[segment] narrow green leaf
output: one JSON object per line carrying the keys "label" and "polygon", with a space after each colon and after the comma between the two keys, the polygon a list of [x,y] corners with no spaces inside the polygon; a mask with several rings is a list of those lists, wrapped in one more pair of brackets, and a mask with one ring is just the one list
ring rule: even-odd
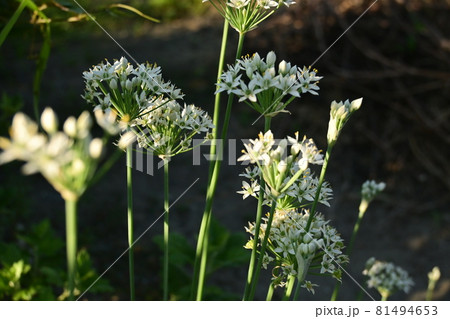
{"label": "narrow green leaf", "polygon": [[153,22],[159,23],[160,22],[159,20],[154,18],[147,15],[135,8],[131,6],[118,3],[120,4],[112,4],[108,7],[111,8],[120,8],[132,12],[141,17]]}
{"label": "narrow green leaf", "polygon": [[19,17],[24,9],[26,5],[26,0],[23,0],[12,16],[8,22],[1,31],[0,34],[0,48],[3,43],[11,30],[17,21]]}

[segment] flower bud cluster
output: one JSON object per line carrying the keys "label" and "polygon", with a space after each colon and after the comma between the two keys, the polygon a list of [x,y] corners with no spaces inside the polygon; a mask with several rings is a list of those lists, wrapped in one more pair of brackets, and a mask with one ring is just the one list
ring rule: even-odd
{"label": "flower bud cluster", "polygon": [[362,103],[362,97],[351,102],[347,100],[344,102],[338,102],[334,101],[331,103],[330,114],[330,118],[328,128],[327,137],[327,141],[330,146],[335,144],[342,129],[352,114],[354,112],[359,109]]}
{"label": "flower bud cluster", "polygon": [[[263,261],[263,267],[266,268],[272,263],[274,264],[273,277],[272,279],[275,285],[283,286],[286,282],[288,276],[296,276],[300,283],[304,281],[307,273],[311,273],[316,269],[320,269],[319,274],[328,274],[339,280],[341,277],[341,272],[338,266],[348,262],[348,257],[342,253],[344,246],[343,241],[338,233],[321,214],[316,214],[313,219],[308,232],[306,231],[306,227],[309,217],[309,213],[306,209],[299,212],[298,210],[276,210],[273,219],[270,231],[266,255]],[[255,232],[255,223],[249,223],[249,227],[245,229],[253,236],[245,247],[249,248],[253,247],[254,236]],[[260,227],[259,240],[262,241],[267,228],[268,218],[263,218],[263,222]],[[308,281],[306,287],[313,292],[313,285]]]}

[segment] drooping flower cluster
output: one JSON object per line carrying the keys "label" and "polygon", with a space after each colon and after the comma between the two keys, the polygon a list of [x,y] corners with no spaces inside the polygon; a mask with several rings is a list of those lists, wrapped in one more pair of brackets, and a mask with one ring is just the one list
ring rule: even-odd
{"label": "drooping flower cluster", "polygon": [[389,262],[376,260],[373,256],[366,263],[366,265],[363,274],[369,277],[367,284],[369,288],[376,288],[383,298],[385,300],[396,291],[401,290],[408,293],[414,283],[405,270]]}
{"label": "drooping flower cluster", "polygon": [[348,99],[344,102],[338,102],[334,101],[331,103],[330,114],[330,118],[328,128],[327,137],[327,141],[329,145],[333,146],[336,142],[341,131],[345,124],[353,113],[361,107],[362,101],[362,97],[351,102]]}
{"label": "drooping flower cluster", "polygon": [[[58,131],[58,119],[52,108],[46,108],[41,115],[41,125],[46,133],[39,132],[38,125],[23,113],[18,113],[14,116],[10,132],[11,140],[0,136],[0,148],[4,150],[0,155],[0,165],[15,160],[20,160],[26,162],[22,169],[25,174],[40,172],[65,200],[76,200],[83,194],[96,169],[104,147],[104,141],[99,138],[92,138],[90,131],[93,122],[90,115],[86,110],[77,118],[71,116],[64,122],[63,131]],[[114,116],[106,116],[97,112],[96,116],[103,127],[108,129],[112,132],[118,133],[119,129],[113,129],[116,125]]]}
{"label": "drooping flower cluster", "polygon": [[276,146],[272,133],[269,129],[264,135],[261,132],[256,140],[249,140],[249,144],[244,144],[245,150],[243,150],[244,155],[239,158],[238,161],[247,161],[258,166],[261,175],[270,190],[270,195],[271,199],[276,199],[285,194],[296,181],[304,174],[307,169],[309,164],[316,164],[321,165],[323,162],[323,156],[317,148],[313,140],[304,138],[300,142],[298,133],[295,134],[295,138],[288,137],[279,141]]}
{"label": "drooping flower cluster", "polygon": [[209,138],[210,131],[213,127],[212,120],[206,112],[199,108],[193,105],[186,105],[182,106],[174,100],[169,100],[160,98],[144,110],[144,115],[138,118],[131,123],[132,130],[136,135],[139,146],[148,150],[163,159],[169,158],[177,154],[188,151],[192,149],[192,137],[203,132],[206,138]]}
{"label": "drooping flower cluster", "polygon": [[292,0],[202,0],[202,2],[208,2],[212,4],[225,19],[227,19],[231,26],[240,33],[243,34],[254,29],[264,20],[283,4],[288,7],[296,2]]}
{"label": "drooping flower cluster", "polygon": [[[338,233],[321,214],[315,214],[308,233],[306,229],[310,213],[306,210],[276,210],[273,219],[270,231],[267,249],[263,263],[263,267],[267,268],[270,264],[274,263],[273,275],[272,279],[275,285],[283,286],[286,282],[287,277],[292,275],[298,278],[299,282],[310,291],[314,293],[313,284],[305,280],[306,274],[314,271],[314,269],[320,269],[317,273],[324,274],[328,274],[339,280],[341,277],[341,271],[338,265],[341,265],[348,262],[348,257],[342,253],[344,246],[343,241]],[[255,230],[255,223],[249,223],[249,227],[246,229],[252,236],[245,247],[251,249],[253,246]],[[263,218],[263,222],[260,227],[259,240],[262,241],[267,228],[268,218]]]}
{"label": "drooping flower cluster", "polygon": [[361,190],[361,201],[359,209],[361,211],[365,211],[367,208],[370,202],[381,192],[385,189],[386,185],[384,182],[382,182],[378,183],[372,180],[367,180],[367,181],[363,183]]}
{"label": "drooping flower cluster", "polygon": [[173,99],[179,99],[183,97],[181,91],[172,84],[163,80],[161,73],[161,68],[155,65],[147,64],[139,64],[135,67],[129,63],[123,56],[120,60],[117,60],[112,64],[107,60],[82,73],[85,80],[85,92],[83,97],[86,101],[94,106],[94,110],[99,109],[105,110],[109,108],[113,109],[117,114],[120,120],[124,122],[128,122],[135,119],[143,114],[145,109],[157,99],[163,96]]}
{"label": "drooping flower cluster", "polygon": [[239,102],[244,102],[263,115],[271,118],[283,110],[295,97],[299,98],[301,94],[310,93],[316,95],[319,88],[317,84],[322,77],[316,75],[317,71],[305,67],[302,69],[283,60],[279,64],[277,69],[275,68],[276,56],[273,51],[268,53],[265,60],[256,53],[251,57],[247,57],[237,60],[234,66],[228,66],[228,70],[221,75],[221,81],[217,85],[217,89],[216,94],[225,90],[229,94],[234,94],[239,97]]}

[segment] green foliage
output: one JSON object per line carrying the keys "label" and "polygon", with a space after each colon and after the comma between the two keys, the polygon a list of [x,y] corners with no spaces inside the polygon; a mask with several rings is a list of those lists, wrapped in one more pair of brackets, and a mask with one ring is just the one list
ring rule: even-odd
{"label": "green foliage", "polygon": [[183,17],[202,14],[208,7],[199,0],[182,0],[184,1],[176,0],[134,0],[130,3],[135,6],[147,12],[151,12],[152,15],[160,18],[165,21],[177,19]]}
{"label": "green foliage", "polygon": [[0,99],[0,135],[3,136],[7,135],[11,120],[14,114],[20,111],[23,107],[24,103],[21,97],[14,96],[10,96],[4,92]]}
{"label": "green foliage", "polygon": [[[207,276],[223,268],[240,266],[248,262],[248,252],[243,247],[246,241],[244,233],[232,233],[213,219],[211,223],[211,234],[208,258],[207,271]],[[184,236],[175,232],[170,233],[169,264],[169,291],[171,300],[188,300],[189,296],[192,279],[192,268],[195,258],[195,249]],[[205,288],[205,300],[237,300],[240,296],[225,291],[220,287],[210,285]],[[153,239],[162,251],[164,247],[163,237],[161,234]]]}
{"label": "green foliage", "polygon": [[[68,295],[67,289],[61,290],[66,284],[64,249],[65,243],[55,233],[51,226],[50,221],[46,219],[38,224],[32,226],[30,231],[17,235],[18,243],[6,243],[0,242],[0,299],[5,300],[65,300]],[[93,266],[90,257],[86,250],[82,248],[77,255],[77,275],[76,280],[79,293],[84,291],[99,277]],[[90,289],[91,293],[111,292],[112,288],[106,280],[101,279]]]}

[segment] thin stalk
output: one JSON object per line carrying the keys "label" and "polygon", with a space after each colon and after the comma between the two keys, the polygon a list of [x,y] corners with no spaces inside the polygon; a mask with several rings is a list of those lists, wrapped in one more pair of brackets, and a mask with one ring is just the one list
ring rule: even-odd
{"label": "thin stalk", "polygon": [[66,253],[67,257],[68,279],[69,300],[72,301],[74,300],[75,283],[76,269],[77,236],[77,200],[65,200],[66,226]]}
{"label": "thin stalk", "polygon": [[[197,288],[194,293],[195,287],[192,291],[190,295],[195,296],[196,300],[201,300],[203,295],[203,290],[206,272],[207,257],[209,240],[208,240],[213,200],[215,193],[222,161],[221,156],[217,156],[210,165],[214,165],[209,185],[207,192],[205,209],[203,215],[201,228],[200,229],[196,252],[196,260],[194,264],[194,278],[193,286],[197,281]],[[234,94],[230,94],[228,98],[227,107],[224,120],[221,137],[221,143],[217,144],[218,151],[217,149],[218,154],[223,154],[224,142],[228,133],[229,120],[230,120]],[[244,34],[240,34],[236,55],[236,59],[241,55],[244,39]]]}
{"label": "thin stalk", "polygon": [[283,296],[283,301],[287,301],[290,299],[293,289],[296,279],[296,277],[291,275],[288,277],[288,281],[284,297]]}
{"label": "thin stalk", "polygon": [[333,146],[329,145],[327,149],[322,167],[316,192],[313,204],[310,211],[310,215],[308,219],[307,224],[305,228],[306,232],[308,232],[310,228],[316,209],[317,204],[319,200],[321,188],[324,181],[324,179],[328,165],[331,154],[331,153]]}
{"label": "thin stalk", "polygon": [[382,296],[381,301],[387,301],[389,296],[389,294],[384,293],[380,295]]}
{"label": "thin stalk", "polygon": [[274,291],[274,286],[272,282],[271,282],[269,286],[266,298],[266,301],[272,301],[272,299]]}
{"label": "thin stalk", "polygon": [[300,293],[301,283],[300,281],[297,281],[297,283],[293,298],[293,301],[299,300],[298,299]]}
{"label": "thin stalk", "polygon": [[168,289],[169,267],[169,160],[164,165],[164,208],[165,212],[164,219],[164,257],[163,278],[163,300],[166,301],[168,300]]}
{"label": "thin stalk", "polygon": [[[253,276],[256,259],[258,238],[259,238],[260,227],[262,215],[262,206],[264,198],[265,186],[265,182],[261,175],[260,180],[260,188],[256,215],[255,224],[255,232],[253,245],[249,264],[248,273],[244,294],[243,301],[247,301],[250,291],[251,284]],[[265,117],[265,125],[264,132],[266,132],[270,129],[271,123],[271,117]]]}
{"label": "thin stalk", "polygon": [[[218,136],[218,130],[220,114],[220,92],[215,97],[215,101],[213,119],[213,123],[214,127],[212,131],[213,139],[212,137],[210,148],[210,152],[212,159],[209,164],[208,186],[209,185],[213,175],[215,163],[216,148],[216,144]],[[202,247],[204,235],[207,227],[208,222],[207,218],[209,217],[204,212],[199,233],[199,237],[197,245],[196,256],[194,264],[194,269],[192,285],[191,290],[191,300],[195,298],[196,292],[196,287],[198,280],[199,271],[200,265],[200,258],[203,247]],[[221,49],[219,59],[218,71],[217,78],[217,83],[221,82],[220,81],[220,77],[223,71],[226,50],[229,26],[228,20],[224,19],[224,25],[223,29]]]}
{"label": "thin stalk", "polygon": [[[276,206],[276,200],[272,201],[271,209],[269,213],[269,217],[263,240],[260,251],[258,261],[256,268],[255,273],[252,279],[251,288],[248,300],[253,300],[254,298],[255,293],[263,260],[267,245],[274,213]],[[256,237],[255,240],[259,240]]]}
{"label": "thin stalk", "polygon": [[133,301],[135,300],[135,287],[134,264],[134,250],[133,246],[134,240],[133,212],[132,183],[132,148],[133,147],[129,146],[126,151],[127,180],[127,211],[128,233],[129,257],[129,269],[130,291],[130,300]]}
{"label": "thin stalk", "polygon": [[[350,256],[352,252],[357,233],[358,233],[360,225],[365,213],[366,209],[364,209],[359,211],[358,218],[354,226],[349,244],[346,249],[346,250],[345,254],[350,257]],[[332,296],[330,300],[331,301],[336,301],[339,293],[339,291],[341,284],[339,281],[337,281],[334,288]]]}

